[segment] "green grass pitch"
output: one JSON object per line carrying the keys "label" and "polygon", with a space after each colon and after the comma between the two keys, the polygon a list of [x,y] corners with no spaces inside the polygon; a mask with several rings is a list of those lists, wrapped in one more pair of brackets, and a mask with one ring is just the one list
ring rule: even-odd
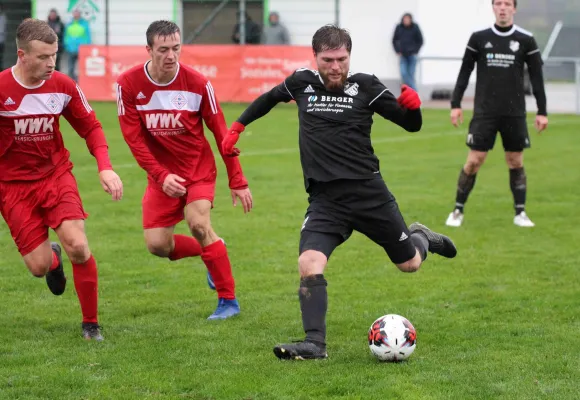
{"label": "green grass pitch", "polygon": [[[464,226],[456,230],[443,224],[454,203],[456,180],[467,151],[464,142],[468,119],[459,130],[450,125],[447,111],[425,110],[422,132],[410,134],[376,116],[373,130],[374,150],[381,160],[381,172],[398,201],[407,223],[419,221],[452,237],[460,250],[456,259],[448,260],[430,255],[417,274],[402,274],[390,263],[383,250],[358,233],[336,250],[325,273],[329,283],[328,342],[329,359],[315,362],[280,362],[271,351],[276,343],[302,338],[297,292],[297,252],[299,233],[307,204],[297,149],[297,112],[294,106],[280,105],[266,117],[250,125],[240,141],[242,164],[254,197],[255,209],[247,215],[232,206],[223,165],[218,155],[218,189],[212,220],[216,232],[227,241],[242,309],[240,317],[220,322],[205,321],[216,306],[215,294],[206,287],[204,266],[199,258],[171,262],[148,254],[143,241],[140,203],[146,181],[120,135],[114,103],[94,103],[94,108],[106,131],[112,160],[126,187],[123,201],[112,203],[99,185],[95,163],[82,140],[63,122],[65,141],[71,153],[83,201],[88,212],[87,235],[100,270],[100,320],[106,340],[102,343],[84,342],[80,335],[80,309],[75,294],[70,263],[64,265],[70,282],[63,297],[52,297],[43,280],[32,278],[21,261],[5,224],[0,224],[0,399],[286,399],[577,399],[580,379],[580,273],[578,200],[580,196],[578,116],[551,115],[549,129],[539,137],[532,129],[533,115],[529,117],[532,145],[525,158],[528,181],[528,213],[537,226],[531,229],[514,227],[511,191],[500,139],[480,173],[467,205]],[[382,365],[371,357],[366,340],[367,330],[374,319],[389,312],[406,316],[418,330],[418,347],[408,362]],[[223,105],[229,123],[245,109],[240,105]],[[177,232],[186,233],[185,225],[179,224]]]}

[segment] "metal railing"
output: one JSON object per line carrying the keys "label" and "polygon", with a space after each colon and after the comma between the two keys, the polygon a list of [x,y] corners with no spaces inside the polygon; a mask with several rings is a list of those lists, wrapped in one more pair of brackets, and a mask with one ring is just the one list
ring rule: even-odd
{"label": "metal railing", "polygon": [[[560,66],[563,64],[573,64],[575,67],[574,79],[575,97],[575,113],[580,115],[580,58],[568,57],[550,57],[543,61],[545,65],[552,66]],[[459,57],[418,57],[417,80],[417,84],[419,87],[423,86],[424,67],[423,62],[426,61],[438,61],[442,62],[449,61],[461,62],[463,58]]]}

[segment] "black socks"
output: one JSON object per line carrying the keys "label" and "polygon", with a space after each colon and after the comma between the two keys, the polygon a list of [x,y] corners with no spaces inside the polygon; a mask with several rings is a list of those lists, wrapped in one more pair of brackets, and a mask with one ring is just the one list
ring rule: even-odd
{"label": "black socks", "polygon": [[509,169],[510,181],[510,187],[513,195],[514,201],[515,214],[518,215],[525,210],[526,195],[527,187],[527,178],[525,172],[524,167],[520,167],[522,168]]}
{"label": "black socks", "polygon": [[467,175],[462,167],[458,180],[456,198],[456,202],[455,209],[456,209],[463,213],[464,207],[470,193],[474,187],[477,174]]}
{"label": "black socks", "polygon": [[302,316],[303,325],[306,336],[305,341],[312,342],[324,348],[326,347],[326,324],[325,320],[328,302],[327,295],[327,282],[324,278],[324,274],[307,276],[301,279],[299,293],[299,299]]}

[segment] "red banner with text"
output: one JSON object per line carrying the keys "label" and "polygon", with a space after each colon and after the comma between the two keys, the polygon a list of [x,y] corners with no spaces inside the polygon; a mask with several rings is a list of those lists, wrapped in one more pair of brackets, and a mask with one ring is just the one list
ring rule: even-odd
{"label": "red banner with text", "polygon": [[[223,102],[251,102],[257,97],[280,83],[295,70],[302,67],[314,69],[315,64],[311,48],[295,46],[249,46],[227,45],[183,45],[180,60],[203,74],[211,81],[219,100]],[[88,99],[96,101],[115,101],[115,84],[119,74],[136,65],[144,63],[150,58],[144,46],[81,46],[78,60],[79,83]]]}

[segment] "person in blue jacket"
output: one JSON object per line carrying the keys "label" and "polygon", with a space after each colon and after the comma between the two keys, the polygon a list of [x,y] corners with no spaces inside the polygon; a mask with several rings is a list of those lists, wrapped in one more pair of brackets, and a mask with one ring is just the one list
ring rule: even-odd
{"label": "person in blue jacket", "polygon": [[400,56],[400,67],[402,83],[407,85],[416,90],[415,73],[417,61],[417,55],[423,45],[423,36],[418,24],[413,21],[412,13],[405,13],[402,18],[401,23],[396,26],[392,40],[395,51]]}
{"label": "person in blue jacket", "polygon": [[64,36],[64,44],[65,50],[68,55],[68,74],[73,80],[78,81],[78,77],[76,72],[77,60],[78,62],[79,46],[91,43],[91,38],[89,22],[82,18],[79,10],[73,10],[73,20],[66,26]]}

